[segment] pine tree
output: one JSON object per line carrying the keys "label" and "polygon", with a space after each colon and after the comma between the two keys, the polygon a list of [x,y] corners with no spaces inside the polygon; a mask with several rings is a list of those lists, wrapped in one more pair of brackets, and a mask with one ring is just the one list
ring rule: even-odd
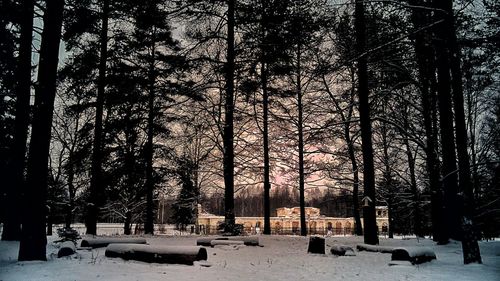
{"label": "pine tree", "polygon": [[[249,77],[256,76],[254,81],[248,79],[243,84],[249,88],[242,90],[251,94],[256,91],[255,86],[258,85],[262,93],[262,126],[258,123],[257,125],[263,136],[263,165],[264,169],[263,173],[264,187],[263,197],[264,207],[264,227],[263,234],[271,234],[270,213],[271,215],[270,198],[271,183],[270,176],[271,172],[269,138],[269,107],[271,95],[279,90],[272,86],[274,76],[280,75],[283,69],[282,65],[288,60],[286,52],[287,48],[285,36],[285,33],[282,27],[285,23],[287,12],[288,1],[265,1],[259,0],[242,3],[240,24],[243,25],[244,33],[243,43],[250,52],[252,61],[249,72]],[[260,72],[256,74],[258,67]]]}
{"label": "pine tree", "polygon": [[361,129],[363,160],[363,165],[364,197],[368,204],[363,208],[364,229],[364,242],[373,245],[378,244],[378,240],[375,213],[375,180],[373,158],[372,133],[370,116],[369,93],[367,64],[366,43],[366,28],[364,2],[363,0],[356,0],[355,7],[355,17],[356,49],[358,57],[357,63],[358,65],[358,83],[359,109]]}
{"label": "pine tree", "polygon": [[235,71],[235,18],[236,0],[227,0],[227,35],[226,40],[227,44],[226,51],[226,61],[224,71],[225,84],[224,89],[224,111],[225,113],[223,135],[223,165],[224,175],[225,197],[224,205],[225,209],[225,227],[224,232],[229,233],[234,233],[235,227],[234,198],[234,123],[234,101],[235,89],[234,85]]}
{"label": "pine tree", "polygon": [[28,168],[24,202],[26,206],[23,210],[22,231],[19,250],[19,261],[32,260],[46,260],[46,208],[48,169],[48,160],[52,123],[52,119],[56,90],[57,70],[64,5],[64,0],[46,1],[46,8],[44,14],[44,25],[41,45],[37,87],[35,93],[34,114],[28,162]]}
{"label": "pine tree", "polygon": [[[438,83],[438,100],[440,133],[441,139],[442,163],[442,172],[444,195],[444,214],[447,227],[447,232],[439,243],[444,244],[448,243],[450,238],[461,240],[462,235],[460,224],[460,211],[457,204],[458,182],[456,171],[456,161],[455,140],[453,128],[453,116],[451,94],[451,83],[449,54],[446,44],[447,32],[449,32],[445,27],[439,12],[434,15],[436,21],[441,22],[435,27],[434,32],[436,37],[434,46],[436,54],[436,59]],[[436,0],[433,5],[438,5]],[[441,9],[439,6],[434,7]]]}
{"label": "pine tree", "polygon": [[[18,37],[10,25],[15,23],[15,17],[18,11],[12,1],[2,1],[0,4],[0,78],[0,110],[0,155],[2,155],[0,162],[0,177],[7,179],[12,178],[7,169],[12,161],[11,157],[11,153],[13,146],[15,114],[15,83],[16,85],[15,73],[17,63],[15,53],[17,49]],[[14,220],[11,229],[4,224],[3,236],[11,236],[12,239],[19,239],[19,219],[15,222],[16,211],[11,208],[15,198],[9,199],[8,194],[9,183],[1,185],[0,190],[0,221],[9,224],[7,215],[11,216]],[[8,233],[12,230],[17,233],[17,238],[15,234],[9,235]]]}
{"label": "pine tree", "polygon": [[[144,147],[146,166],[145,186],[146,194],[146,208],[145,233],[153,234],[154,212],[153,193],[155,189],[153,164],[154,160],[154,150],[153,139],[158,133],[154,128],[161,128],[158,124],[158,104],[160,99],[168,102],[172,100],[177,91],[178,85],[171,76],[183,66],[183,59],[178,54],[180,47],[178,42],[172,38],[171,29],[168,19],[167,11],[161,9],[165,1],[151,0],[153,1],[147,1],[136,7],[135,14],[136,14],[133,47],[135,52],[136,60],[142,66],[140,72],[145,79],[141,82],[143,90],[147,97],[147,127],[145,149]],[[161,92],[167,92],[161,96]]]}
{"label": "pine tree", "polygon": [[[289,5],[288,18],[285,25],[286,38],[286,42],[289,46],[287,49],[289,60],[289,78],[292,82],[290,87],[294,88],[290,91],[295,97],[295,107],[292,111],[296,112],[296,116],[292,117],[292,123],[295,127],[298,156],[298,172],[299,178],[298,183],[299,195],[301,235],[307,235],[307,230],[305,208],[305,192],[306,170],[305,148],[306,144],[305,136],[306,134],[305,130],[306,124],[305,111],[306,105],[304,100],[314,73],[310,62],[314,57],[316,46],[320,44],[319,32],[327,20],[322,10],[317,8],[327,5],[322,1],[306,1],[292,1]],[[284,110],[290,112],[290,108]]]}
{"label": "pine tree", "polygon": [[21,198],[21,193],[24,188],[25,180],[24,176],[26,165],[26,153],[29,121],[31,86],[31,50],[33,25],[34,5],[34,1],[30,0],[21,2],[20,23],[19,54],[17,59],[16,80],[16,94],[14,138],[11,150],[11,162],[9,163],[8,172],[10,181],[6,183],[7,193],[7,210],[2,236],[2,240],[20,240],[21,220],[19,215],[21,212],[20,206]]}
{"label": "pine tree", "polygon": [[[442,190],[439,177],[439,162],[437,154],[437,135],[433,125],[436,119],[435,88],[436,81],[435,76],[435,69],[434,52],[432,48],[430,34],[425,28],[430,22],[430,14],[425,10],[416,8],[412,10],[411,19],[413,26],[417,31],[414,36],[414,45],[421,95],[422,112],[426,137],[426,145],[425,149],[426,155],[426,165],[431,195],[431,202],[432,232],[434,241],[441,241],[444,234],[444,226],[443,215],[441,209],[442,203]],[[422,6],[428,6],[429,3],[419,0],[414,0],[409,3],[415,7]]]}
{"label": "pine tree", "polygon": [[[458,209],[464,207],[460,214],[460,223],[459,236],[462,240],[463,255],[465,264],[474,263],[482,263],[478,242],[478,235],[476,232],[473,220],[474,212],[474,199],[473,188],[471,180],[471,172],[468,151],[468,141],[464,109],[464,102],[462,81],[461,60],[460,62],[461,55],[456,36],[455,23],[452,0],[435,2],[435,7],[444,12],[440,17],[443,21],[439,26],[440,30],[438,39],[443,40],[441,43],[447,47],[439,46],[439,48],[443,53],[447,51],[448,58],[442,58],[443,62],[447,59],[449,60],[447,67],[449,72],[451,72],[451,81],[447,80],[443,82],[449,82],[451,87],[454,113],[454,118],[450,125],[454,122],[458,163],[459,168],[458,173],[459,176],[458,189],[462,194],[461,203],[459,198],[454,199],[458,202],[451,202],[453,207]],[[446,200],[453,200],[453,197],[447,197]],[[454,224],[456,217],[452,217]],[[442,68],[446,67],[443,63]],[[442,51],[441,48],[447,48]],[[455,173],[455,171],[450,172]],[[463,204],[463,206],[458,205]]]}
{"label": "pine tree", "polygon": [[177,228],[184,230],[186,225],[195,223],[197,206],[199,194],[199,192],[193,181],[194,163],[187,158],[182,158],[177,161],[178,163],[177,174],[181,188],[176,201],[173,205],[173,218],[176,222]]}
{"label": "pine tree", "polygon": [[[352,214],[355,220],[355,235],[363,235],[360,213],[359,202],[359,188],[360,184],[359,173],[360,172],[357,158],[358,146],[355,140],[359,129],[354,121],[356,112],[355,111],[356,92],[355,77],[355,67],[347,63],[355,54],[352,48],[355,40],[351,17],[348,13],[343,12],[334,23],[331,31],[334,35],[335,40],[332,44],[330,52],[337,55],[339,62],[333,61],[329,61],[331,55],[326,55],[326,61],[321,61],[319,72],[326,92],[334,106],[334,109],[339,116],[343,126],[341,135],[343,140],[347,146],[346,156],[350,164],[350,171],[352,175]],[[334,88],[329,83],[327,77],[330,75],[336,75],[336,66],[343,63],[347,64],[348,79],[349,87],[340,91],[342,92],[336,96],[334,92]]]}
{"label": "pine tree", "polygon": [[103,141],[103,111],[105,96],[106,78],[106,74],[108,55],[108,25],[110,9],[109,0],[104,0],[102,4],[100,33],[99,44],[100,48],[99,59],[99,69],[97,85],[97,93],[95,105],[95,117],[92,157],[90,187],[89,186],[90,193],[85,222],[86,228],[86,233],[96,235],[97,233],[97,222],[99,214],[99,208],[102,203],[103,188],[102,183],[102,168],[103,154],[102,149]]}

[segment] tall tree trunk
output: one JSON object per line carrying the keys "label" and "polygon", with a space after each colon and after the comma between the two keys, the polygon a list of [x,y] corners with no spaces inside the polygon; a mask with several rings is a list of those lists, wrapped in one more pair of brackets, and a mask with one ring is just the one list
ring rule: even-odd
{"label": "tall tree trunk", "polygon": [[[149,82],[148,113],[148,121],[147,140],[145,149],[146,165],[146,180],[145,184],[146,188],[146,217],[144,229],[145,229],[145,234],[154,234],[154,209],[153,194],[154,190],[153,169],[153,153],[154,122],[155,108],[154,104],[155,100],[155,84],[156,80],[155,69],[155,48],[156,43],[153,38],[151,48],[151,60],[149,68]],[[152,38],[156,36],[153,31]]]}
{"label": "tall tree trunk", "polygon": [[[417,184],[415,169],[415,158],[413,155],[409,140],[406,136],[403,141],[405,146],[407,157],[410,176],[410,181],[411,189],[413,197],[413,219],[414,233],[418,238],[423,236],[421,224],[420,205],[420,194],[418,189]],[[409,127],[410,125],[408,119],[409,112],[408,111],[408,106],[405,106],[403,113],[403,121],[405,130],[409,131]]]}
{"label": "tall tree trunk", "polygon": [[[415,51],[419,74],[423,120],[426,137],[426,146],[425,150],[426,156],[426,167],[428,176],[431,195],[431,207],[432,233],[434,241],[441,241],[445,231],[444,215],[442,211],[443,201],[442,195],[443,191],[440,183],[439,160],[437,154],[437,141],[434,127],[436,107],[434,90],[435,78],[434,53],[431,46],[431,39],[429,33],[425,30],[415,33]],[[411,20],[416,29],[424,28],[430,21],[430,12],[417,8],[412,10]],[[417,7],[428,5],[421,0],[411,0],[410,4]]]}
{"label": "tall tree trunk", "polygon": [[[349,158],[351,162],[351,166],[353,175],[353,214],[355,221],[355,234],[359,236],[363,235],[363,230],[361,222],[359,207],[359,171],[356,157],[354,147],[354,141],[350,134],[350,123],[352,116],[354,109],[355,83],[354,78],[355,74],[353,70],[351,73],[352,90],[351,91],[351,105],[348,114],[348,118],[344,118],[343,114],[342,117],[344,124],[344,137],[346,141],[348,146],[348,150]],[[340,106],[337,105],[337,109],[341,110]]]}
{"label": "tall tree trunk", "polygon": [[[125,147],[124,163],[125,177],[125,190],[133,190],[137,186],[136,182],[136,157],[134,153],[136,132],[135,131],[134,125],[131,121],[131,118],[133,105],[128,104],[127,112],[124,117],[125,125],[124,135]],[[129,235],[131,231],[131,226],[132,214],[131,210],[134,204],[134,199],[128,197],[125,203],[124,232],[125,235]]]}
{"label": "tall tree trunk", "polygon": [[267,15],[269,6],[267,1],[263,0],[260,2],[261,8],[260,12],[261,16],[260,27],[260,34],[262,42],[260,44],[260,53],[261,51],[260,59],[261,71],[260,76],[263,99],[262,101],[263,111],[263,127],[262,131],[263,135],[264,181],[264,227],[263,234],[271,234],[271,224],[270,219],[271,215],[270,196],[271,183],[270,180],[270,168],[269,145],[269,130],[268,126],[269,120],[268,116],[269,110],[269,102],[268,81],[269,77],[268,64],[268,59],[269,55],[266,48],[267,40],[267,36],[268,21]]}
{"label": "tall tree trunk", "polygon": [[388,209],[387,208],[388,214],[388,238],[391,238],[391,240],[394,236],[394,230],[393,218],[394,214],[393,208],[394,210],[394,204],[392,199],[390,197],[387,201],[387,205]]}
{"label": "tall tree trunk", "polygon": [[469,132],[468,132],[470,139],[470,159],[472,167],[472,182],[474,198],[476,202],[478,194],[477,193],[479,177],[478,171],[477,162],[476,137],[477,109],[477,103],[472,96],[474,94],[468,91],[467,98],[467,106],[468,110],[467,115]]}
{"label": "tall tree trunk", "polygon": [[227,3],[228,7],[227,14],[227,47],[225,71],[225,101],[224,105],[225,113],[225,119],[223,139],[224,154],[223,161],[225,192],[224,209],[225,207],[225,233],[234,233],[235,222],[234,205],[234,129],[233,125],[234,107],[234,82],[235,60],[234,32],[235,26],[235,5],[236,0],[228,0]]}
{"label": "tall tree trunk", "polygon": [[[68,201],[65,218],[65,227],[70,229],[73,219],[73,211],[75,204],[75,196],[76,192],[74,184],[75,170],[75,150],[78,143],[80,141],[78,135],[75,135],[71,143],[69,150],[68,161],[66,171],[67,176],[68,192]],[[78,132],[80,125],[77,120],[74,132]],[[80,101],[77,103],[80,104]]]}
{"label": "tall tree trunk", "polygon": [[91,169],[90,192],[89,201],[87,205],[86,223],[86,234],[97,235],[97,222],[99,214],[99,209],[102,202],[103,191],[104,187],[102,185],[102,168],[103,154],[102,150],[103,140],[103,112],[105,96],[106,77],[106,73],[108,33],[109,0],[103,0],[101,19],[102,23],[100,33],[100,51],[99,68],[97,89],[96,108],[94,131],[93,148]]}
{"label": "tall tree trunk", "polygon": [[68,180],[67,178],[68,184],[68,201],[65,218],[65,228],[70,228],[73,218],[74,198],[75,194],[74,179],[74,165],[73,167],[74,152],[72,151],[71,150],[68,159],[68,168],[67,172]]}
{"label": "tall tree trunk", "polygon": [[14,138],[8,167],[6,187],[6,198],[4,208],[6,213],[2,235],[2,240],[19,240],[21,233],[21,194],[25,181],[24,177],[26,154],[27,138],[29,121],[31,86],[31,53],[33,22],[34,4],[33,0],[22,1],[22,11],[20,19],[20,27],[19,50],[18,60],[16,72],[16,84],[15,89],[16,93]]}
{"label": "tall tree trunk", "polygon": [[299,194],[300,216],[301,235],[306,237],[307,233],[307,226],[305,210],[305,185],[304,162],[304,151],[303,128],[303,106],[302,101],[301,68],[301,51],[302,53],[300,42],[297,47],[297,71],[296,84],[297,98],[298,120],[297,127],[298,125],[298,139],[299,171]]}
{"label": "tall tree trunk", "polygon": [[[323,83],[326,88],[329,95],[334,103],[343,123],[344,129],[343,137],[348,147],[348,153],[349,159],[351,163],[351,167],[353,176],[353,195],[352,200],[353,212],[353,216],[355,220],[354,231],[355,235],[363,235],[362,225],[361,223],[359,207],[359,172],[354,146],[354,141],[351,135],[350,129],[354,107],[354,102],[356,93],[355,90],[355,70],[351,68],[351,90],[350,105],[348,111],[347,116],[343,113],[343,109],[344,110],[329,89],[329,86],[325,78],[323,76]],[[329,208],[329,205],[326,206]]]}
{"label": "tall tree trunk", "polygon": [[461,223],[462,229],[462,244],[464,264],[475,263],[482,263],[478,241],[479,236],[474,225],[474,213],[475,209],[474,198],[474,192],[471,177],[470,161],[467,149],[468,145],[467,129],[465,123],[464,102],[462,80],[462,73],[460,64],[461,56],[460,50],[457,41],[454,19],[453,4],[453,0],[440,1],[441,7],[447,12],[444,16],[444,26],[448,35],[447,44],[449,51],[450,68],[452,78],[451,83],[455,115],[454,115],[457,151],[459,170],[459,190],[463,197],[461,202],[462,212]]}
{"label": "tall tree trunk", "polygon": [[348,152],[351,163],[351,165],[353,176],[353,215],[355,219],[355,235],[363,235],[363,233],[360,216],[359,207],[359,172],[356,158],[355,156],[353,140],[351,139],[349,129],[349,125],[346,123],[344,130],[345,139],[347,140],[348,144]]}
{"label": "tall tree trunk", "polygon": [[131,234],[131,230],[132,212],[129,210],[127,210],[125,214],[124,229],[124,235],[129,235]]}
{"label": "tall tree trunk", "polygon": [[38,74],[38,85],[35,91],[35,104],[28,162],[28,168],[23,211],[22,229],[18,261],[35,260],[46,260],[46,219],[47,211],[46,200],[47,196],[48,162],[51,134],[52,120],[56,88],[58,57],[64,6],[64,0],[46,1],[46,9],[44,15],[44,25],[41,44]]}
{"label": "tall tree trunk", "polygon": [[355,9],[356,50],[358,55],[358,84],[359,108],[361,131],[363,158],[363,163],[364,197],[372,200],[363,209],[364,231],[364,242],[373,245],[378,244],[377,228],[375,210],[375,181],[373,157],[372,138],[372,133],[370,115],[368,77],[366,47],[365,49],[366,34],[365,13],[363,0],[356,0]]}
{"label": "tall tree trunk", "polygon": [[[439,119],[443,165],[442,170],[444,194],[444,211],[446,227],[446,233],[438,243],[443,244],[447,244],[450,237],[454,239],[461,240],[462,233],[460,223],[461,211],[458,205],[457,195],[458,189],[456,169],[455,139],[453,129],[453,116],[451,100],[451,85],[449,55],[447,47],[447,31],[442,11],[435,14],[435,21],[440,23],[436,25],[434,30],[436,38],[434,46],[436,51],[438,82],[438,105],[440,117],[440,121]],[[442,9],[442,5],[441,1],[434,1],[434,7],[438,9]]]}
{"label": "tall tree trunk", "polygon": [[[393,239],[393,225],[392,223],[393,219],[394,193],[393,178],[391,169],[390,165],[389,148],[389,144],[387,138],[387,126],[385,122],[383,122],[381,127],[382,139],[383,156],[384,172],[383,170],[384,183],[387,190],[388,220],[389,225],[388,226],[389,230],[388,237]],[[382,112],[386,112],[385,105],[389,101],[385,100],[384,103]]]}
{"label": "tall tree trunk", "polygon": [[270,178],[270,169],[269,146],[269,141],[268,118],[268,111],[269,99],[267,86],[268,82],[268,74],[266,62],[264,60],[265,56],[263,53],[262,57],[261,68],[261,85],[263,93],[263,139],[264,173],[264,234],[271,234],[271,227],[270,218],[271,214],[270,207],[270,191],[271,187]]}
{"label": "tall tree trunk", "polygon": [[46,215],[47,220],[46,225],[47,223],[46,231],[46,235],[48,236],[52,236],[53,232],[52,230],[53,226],[53,217],[52,208],[49,207],[51,206],[47,206],[48,208],[47,217]]}
{"label": "tall tree trunk", "polygon": [[465,76],[467,92],[467,112],[468,132],[470,140],[470,160],[472,171],[472,184],[474,197],[474,201],[477,201],[479,184],[479,178],[477,161],[478,153],[476,149],[476,129],[478,118],[478,102],[474,92],[473,87],[474,81],[472,81],[472,66],[470,61],[463,61],[463,65],[462,72]]}

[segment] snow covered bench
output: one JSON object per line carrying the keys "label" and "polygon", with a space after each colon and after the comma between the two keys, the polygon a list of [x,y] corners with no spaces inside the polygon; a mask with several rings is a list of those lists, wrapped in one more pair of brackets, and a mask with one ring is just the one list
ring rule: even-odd
{"label": "snow covered bench", "polygon": [[119,243],[134,244],[147,244],[146,239],[142,238],[115,238],[101,237],[98,237],[94,238],[86,238],[81,241],[81,247],[89,247],[94,248],[105,247],[112,243],[115,244]]}
{"label": "snow covered bench", "polygon": [[409,261],[413,264],[418,264],[430,261],[436,259],[436,255],[432,249],[428,247],[401,247],[393,249],[392,254],[391,260],[395,261]]}
{"label": "snow covered bench", "polygon": [[154,246],[138,244],[109,244],[106,249],[105,254],[106,257],[118,257],[127,260],[134,260],[152,263],[185,264],[192,265],[196,261],[207,260],[208,256],[205,248],[197,246]]}
{"label": "snow covered bench", "polygon": [[255,236],[233,236],[229,237],[206,237],[197,239],[197,245],[200,246],[212,246],[212,241],[216,240],[219,241],[226,241],[224,240],[233,241],[243,241],[244,245],[249,246],[259,246],[259,238]]}

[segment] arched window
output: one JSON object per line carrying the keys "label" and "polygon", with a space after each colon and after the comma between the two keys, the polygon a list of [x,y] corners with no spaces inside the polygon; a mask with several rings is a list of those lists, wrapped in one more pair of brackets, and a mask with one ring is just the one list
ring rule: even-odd
{"label": "arched window", "polygon": [[299,229],[299,222],[297,221],[293,221],[292,224],[292,231],[294,234],[298,233]]}
{"label": "arched window", "polygon": [[316,234],[316,231],[317,223],[314,221],[310,223],[310,234]]}
{"label": "arched window", "polygon": [[340,222],[336,222],[335,227],[335,233],[337,234],[341,234],[342,232],[342,223]]}
{"label": "arched window", "polygon": [[281,234],[281,227],[282,229],[280,222],[276,222],[274,227],[275,231],[277,234]]}

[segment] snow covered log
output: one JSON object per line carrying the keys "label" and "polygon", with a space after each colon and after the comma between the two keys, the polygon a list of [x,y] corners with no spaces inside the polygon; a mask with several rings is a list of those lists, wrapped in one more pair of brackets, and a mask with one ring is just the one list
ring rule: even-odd
{"label": "snow covered log", "polygon": [[109,244],[106,249],[105,254],[106,257],[118,257],[127,260],[134,260],[152,263],[185,264],[192,265],[196,261],[207,260],[208,256],[205,248],[196,246],[154,246],[138,244]]}
{"label": "snow covered log", "polygon": [[211,241],[211,245],[212,247],[220,245],[228,246],[227,245],[231,246],[236,245],[244,245],[244,241],[232,240],[213,240]]}
{"label": "snow covered log", "polygon": [[308,249],[308,253],[319,254],[325,254],[325,239],[321,237],[313,236],[311,236],[309,242]]}
{"label": "snow covered log", "polygon": [[201,238],[198,238],[197,241],[197,246],[211,246],[211,242],[214,240],[229,240],[226,238],[221,238],[217,239],[217,237],[205,237]]}
{"label": "snow covered log", "polygon": [[58,258],[71,255],[75,253],[76,253],[76,248],[75,244],[71,241],[65,241],[60,244],[60,247],[58,253]]}
{"label": "snow covered log", "polygon": [[355,255],[354,250],[352,247],[343,245],[332,245],[330,249],[331,254],[339,256],[353,256]]}
{"label": "snow covered log", "polygon": [[206,237],[197,239],[197,245],[200,246],[212,246],[211,242],[215,240],[219,240],[225,241],[223,240],[238,241],[243,241],[245,246],[259,246],[259,238],[255,236],[234,236],[232,237]]}
{"label": "snow covered log", "polygon": [[83,239],[81,243],[81,247],[90,247],[94,248],[105,247],[111,244],[123,243],[130,244],[147,244],[146,239],[142,238],[114,238],[102,237],[99,237],[95,238],[87,238]]}
{"label": "snow covered log", "polygon": [[427,247],[402,247],[393,249],[392,254],[391,260],[405,261],[409,261],[413,264],[418,264],[430,261],[436,259],[436,255],[432,249]]}
{"label": "snow covered log", "polygon": [[379,253],[392,253],[393,249],[394,249],[393,247],[383,246],[374,245],[364,244],[358,244],[356,247],[358,251],[381,252]]}

